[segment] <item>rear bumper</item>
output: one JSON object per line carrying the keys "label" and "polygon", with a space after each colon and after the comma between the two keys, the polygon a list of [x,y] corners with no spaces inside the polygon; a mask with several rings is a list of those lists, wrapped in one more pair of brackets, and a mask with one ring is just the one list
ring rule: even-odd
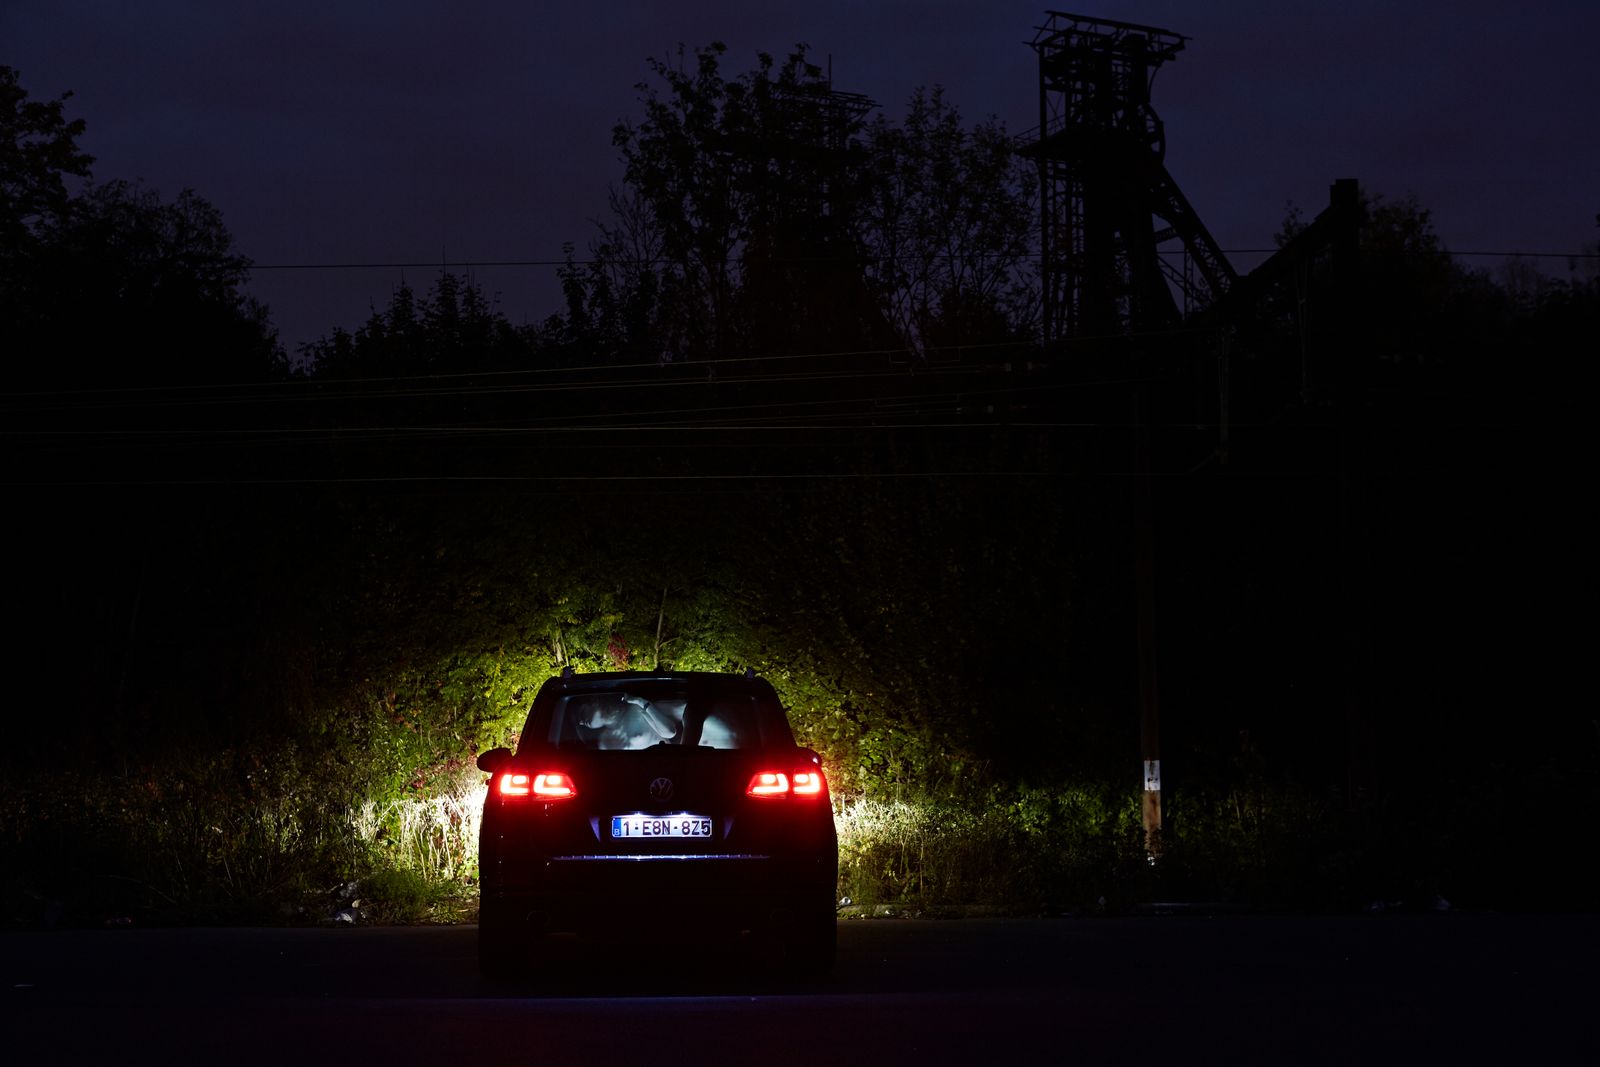
{"label": "rear bumper", "polygon": [[700,939],[717,931],[736,933],[833,915],[836,864],[825,859],[785,857],[741,853],[703,854],[626,856],[602,854],[546,856],[526,885],[499,887],[485,883],[480,902],[480,922],[511,935],[570,935],[608,941]]}

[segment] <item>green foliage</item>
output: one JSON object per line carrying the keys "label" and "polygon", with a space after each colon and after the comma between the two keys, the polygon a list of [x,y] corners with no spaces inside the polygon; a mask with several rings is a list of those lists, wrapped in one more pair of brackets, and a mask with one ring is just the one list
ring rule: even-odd
{"label": "green foliage", "polygon": [[408,924],[473,921],[477,902],[470,886],[428,877],[424,873],[410,867],[379,865],[357,885],[363,907],[358,908],[364,921],[394,924]]}
{"label": "green foliage", "polygon": [[378,921],[409,922],[470,918],[478,875],[477,860],[478,832],[485,792],[482,774],[457,759],[418,778],[410,795],[380,803],[369,799],[354,813],[353,830],[374,857],[373,867],[358,885]]}
{"label": "green foliage", "polygon": [[122,917],[161,921],[217,922],[289,917],[318,894],[321,882],[349,877],[364,868],[360,844],[338,828],[342,805],[324,789],[326,771],[317,758],[307,759],[291,745],[268,750],[171,753],[129,765],[127,774],[111,775],[70,770],[19,779],[8,793],[0,818],[13,872],[29,880],[8,885],[8,922],[36,922],[54,910],[63,922],[95,922]]}
{"label": "green foliage", "polygon": [[[1070,567],[1073,508],[1016,492],[959,493],[919,483],[744,500],[708,525],[701,500],[652,499],[647,522],[595,524],[615,502],[583,506],[584,522],[564,519],[543,500],[344,500],[334,509],[290,509],[270,524],[213,520],[261,537],[238,574],[204,555],[220,538],[206,526],[156,539],[133,633],[177,627],[191,614],[238,623],[190,633],[187,646],[141,637],[128,666],[85,676],[85,692],[123,688],[118,702],[54,722],[56,746],[11,747],[0,808],[7,920],[35,924],[60,900],[71,923],[133,914],[141,920],[312,921],[328,918],[335,888],[355,882],[366,922],[468,916],[476,877],[477,751],[513,742],[536,687],[565,664],[729,670],[752,665],[780,689],[802,741],[820,751],[837,796],[843,897],[935,912],[940,905],[976,904],[1015,909],[1113,910],[1161,898],[1225,900],[1256,907],[1355,906],[1384,897],[1492,895],[1500,875],[1473,851],[1490,840],[1497,855],[1521,854],[1550,833],[1473,833],[1515,813],[1525,829],[1538,826],[1537,786],[1508,759],[1482,791],[1413,798],[1399,792],[1359,817],[1316,775],[1266,774],[1283,759],[1199,761],[1200,748],[1186,745],[1185,778],[1169,793],[1162,863],[1147,864],[1134,784],[1116,777],[1135,744],[1100,721],[1132,719],[1125,701],[1101,711],[1060,646],[1078,633],[1079,586]],[[1579,768],[1541,772],[1574,799],[1595,790]],[[59,640],[80,649],[107,619],[90,609]],[[215,579],[212,591],[176,579],[193,569]],[[129,617],[108,616],[112,631],[129,633]]]}
{"label": "green foliage", "polygon": [[848,798],[840,802],[836,819],[840,836],[840,894],[858,905],[888,904],[928,912],[952,905],[980,905],[1017,911],[1118,909],[1134,904],[1149,880],[1137,810],[1138,799],[1128,790],[1065,785],[1054,789],[1020,789],[1001,785],[959,796],[906,800]]}

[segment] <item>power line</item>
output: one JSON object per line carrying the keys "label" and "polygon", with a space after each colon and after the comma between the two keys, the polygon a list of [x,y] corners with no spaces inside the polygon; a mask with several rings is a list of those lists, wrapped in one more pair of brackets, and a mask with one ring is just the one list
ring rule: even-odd
{"label": "power line", "polygon": [[[576,485],[647,483],[779,483],[845,481],[902,481],[948,479],[1011,480],[1105,478],[1184,478],[1193,473],[1194,468],[1158,471],[1126,470],[1062,471],[1003,470],[870,472],[864,471],[773,473],[666,474],[635,473],[608,475],[580,474],[404,475],[281,478],[103,479],[87,480],[11,481],[0,484],[21,488],[218,487],[316,485],[466,484],[509,483]],[[1239,472],[1270,477],[1338,478],[1338,472],[1308,471]]]}
{"label": "power line", "polygon": [[[251,264],[249,270],[274,271],[307,270],[448,270],[454,268],[507,268],[589,266],[603,261],[588,257],[570,259],[531,259],[428,261],[390,261],[295,262]],[[730,257],[729,265],[751,262],[770,263],[860,264],[874,262],[901,261],[911,263],[936,260],[1040,259],[1042,254],[1037,252],[995,253],[976,252],[972,253],[931,253],[911,255],[860,255],[840,257]],[[1600,259],[1600,251],[1467,250],[1441,248],[1436,250],[1404,251],[1404,255],[1552,259]],[[1276,254],[1278,247],[1219,249],[1225,255]],[[629,262],[627,266],[650,265],[670,265],[678,261],[660,257],[649,260]],[[1180,250],[1161,252],[1170,258],[1184,255]]]}

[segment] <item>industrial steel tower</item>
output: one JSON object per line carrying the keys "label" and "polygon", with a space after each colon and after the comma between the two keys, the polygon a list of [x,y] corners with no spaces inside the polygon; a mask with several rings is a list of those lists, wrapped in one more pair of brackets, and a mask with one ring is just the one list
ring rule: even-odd
{"label": "industrial steel tower", "polygon": [[1044,342],[1168,329],[1220,298],[1235,281],[1235,273],[1164,166],[1164,126],[1150,104],[1152,81],[1159,67],[1183,49],[1186,37],[1158,28],[1050,11],[1031,44],[1039,58],[1039,125],[1020,151],[1038,163],[1040,188]]}

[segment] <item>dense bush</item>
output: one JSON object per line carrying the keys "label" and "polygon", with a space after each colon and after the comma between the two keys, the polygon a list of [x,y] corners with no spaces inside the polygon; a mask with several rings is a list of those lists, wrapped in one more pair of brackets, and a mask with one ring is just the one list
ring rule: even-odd
{"label": "dense bush", "polygon": [[[1581,757],[1544,765],[1464,731],[1450,732],[1455,779],[1483,767],[1477,788],[1409,789],[1401,734],[1380,796],[1354,811],[1329,765],[1285,760],[1328,713],[1318,702],[1279,710],[1251,759],[1226,756],[1229,719],[1174,718],[1176,786],[1168,792],[1161,863],[1150,865],[1140,830],[1137,787],[1112,772],[1137,752],[1130,695],[1099,687],[1118,662],[1098,660],[1127,620],[1090,613],[1104,554],[1076,537],[1066,506],[1023,496],[962,497],[917,490],[756,501],[708,528],[698,502],[651,503],[652,524],[614,527],[603,545],[564,535],[536,504],[511,500],[342,503],[331,526],[310,506],[275,514],[251,503],[201,514],[179,510],[140,560],[105,552],[41,576],[39,589],[74,605],[33,656],[42,679],[75,677],[75,692],[117,694],[63,717],[18,720],[0,793],[5,922],[324,921],[344,912],[369,921],[470,916],[475,879],[476,753],[513,741],[537,685],[570,662],[585,670],[663,665],[719,671],[753,666],[779,688],[802,740],[822,752],[838,799],[842,898],[932,911],[950,905],[1098,911],[1166,898],[1225,901],[1248,907],[1361,907],[1375,900],[1541,901],[1561,876],[1561,809],[1594,797],[1594,739],[1576,733],[1556,749]],[[135,615],[126,606],[127,573],[145,571]],[[122,656],[79,656],[109,632]],[[60,707],[61,695],[43,687],[37,705]]]}

